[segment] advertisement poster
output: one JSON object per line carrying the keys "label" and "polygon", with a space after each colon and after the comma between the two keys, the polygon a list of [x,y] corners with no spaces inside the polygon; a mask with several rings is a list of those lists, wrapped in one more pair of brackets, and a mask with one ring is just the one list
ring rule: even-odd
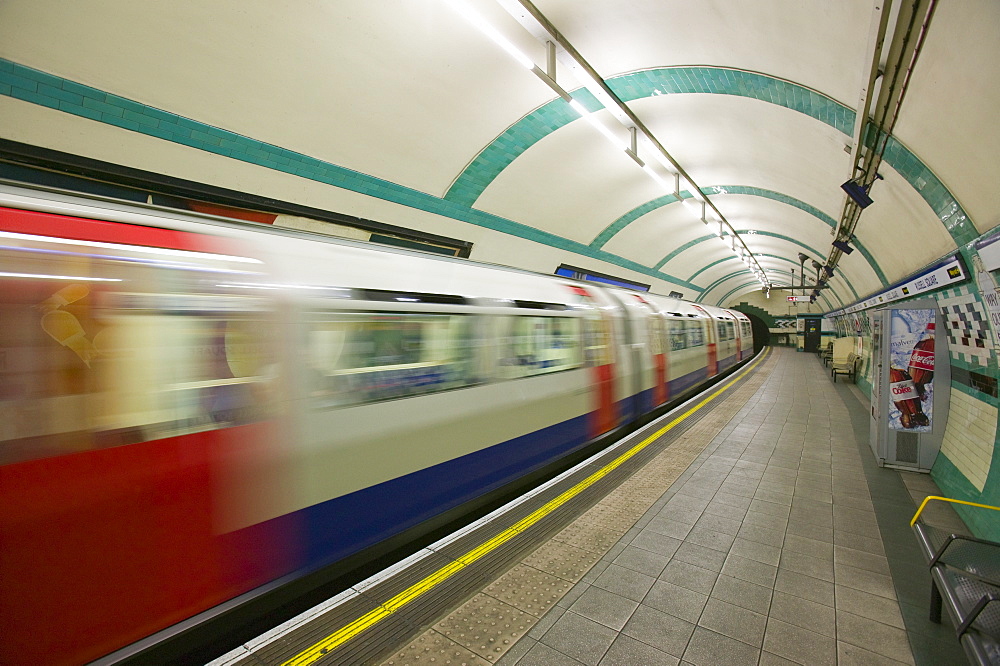
{"label": "advertisement poster", "polygon": [[889,338],[890,352],[888,421],[890,429],[916,432],[930,432],[932,428],[934,357],[935,310],[931,309],[891,310]]}

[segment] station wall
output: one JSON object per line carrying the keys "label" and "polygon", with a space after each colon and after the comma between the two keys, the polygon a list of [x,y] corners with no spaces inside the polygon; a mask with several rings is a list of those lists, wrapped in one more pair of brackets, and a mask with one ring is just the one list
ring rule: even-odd
{"label": "station wall", "polygon": [[[999,347],[996,305],[992,320],[987,298],[997,299],[996,285],[1000,276],[1000,270],[991,272],[984,269],[976,245],[996,237],[997,233],[988,233],[958,250],[971,274],[971,280],[929,294],[935,301],[945,323],[944,329],[935,331],[938,338],[947,337],[949,355],[947,359],[938,357],[935,363],[949,362],[951,367],[951,401],[942,448],[930,472],[946,497],[1000,507],[1000,449],[997,445],[999,400],[998,395],[998,353]],[[870,398],[872,394],[871,325],[870,310],[837,317],[836,326],[840,334],[858,336],[863,350],[862,365],[858,385]],[[1000,512],[957,505],[953,505],[976,536],[1000,541]],[[906,299],[892,304],[905,306]]]}

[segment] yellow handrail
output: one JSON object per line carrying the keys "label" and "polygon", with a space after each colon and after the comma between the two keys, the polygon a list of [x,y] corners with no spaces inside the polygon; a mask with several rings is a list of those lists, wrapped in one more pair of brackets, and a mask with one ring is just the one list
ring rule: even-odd
{"label": "yellow handrail", "polygon": [[910,522],[910,526],[912,527],[918,519],[924,508],[930,500],[938,500],[946,502],[966,505],[1000,511],[1000,507],[992,506],[983,504],[948,498],[936,496],[927,496],[923,501]]}

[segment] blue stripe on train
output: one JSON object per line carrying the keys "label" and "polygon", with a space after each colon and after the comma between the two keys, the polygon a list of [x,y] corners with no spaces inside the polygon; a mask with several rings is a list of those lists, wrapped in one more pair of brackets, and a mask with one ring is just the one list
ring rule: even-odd
{"label": "blue stripe on train", "polygon": [[587,415],[585,415],[365,489],[303,509],[306,528],[306,568],[314,569],[339,560],[508,483],[580,448],[587,442]]}
{"label": "blue stripe on train", "polygon": [[[588,414],[543,429],[431,467],[303,509],[294,516],[283,517],[305,525],[305,569],[313,570],[344,558],[378,543],[422,522],[502,486],[582,447],[588,440],[587,432]],[[707,378],[707,370],[703,368],[670,381],[670,394],[672,398],[694,387]],[[646,412],[652,410],[652,389],[636,396]],[[618,403],[619,414],[624,414],[634,399],[630,398]]]}

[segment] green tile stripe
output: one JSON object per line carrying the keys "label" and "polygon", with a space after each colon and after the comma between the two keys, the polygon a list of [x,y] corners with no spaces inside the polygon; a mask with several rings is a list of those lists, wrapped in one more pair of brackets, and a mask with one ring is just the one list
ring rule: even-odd
{"label": "green tile stripe", "polygon": [[154,137],[360,193],[575,253],[669,282],[696,292],[701,291],[698,286],[627,259],[505,218],[487,213],[410,188],[323,161],[145,105],[5,60],[0,58],[0,90],[9,96]]}
{"label": "green tile stripe", "polygon": [[681,198],[679,199],[673,195],[662,196],[647,202],[629,211],[599,233],[589,245],[596,249],[600,249],[614,236],[634,221],[643,216],[658,209],[686,198],[690,198],[691,194],[685,190],[680,192]]}
{"label": "green tile stripe", "polygon": [[[718,264],[730,261],[739,261],[734,255],[726,258],[718,260],[707,265],[701,269],[694,275],[689,280],[694,281],[698,274]],[[754,256],[761,257],[766,257],[785,262],[797,267],[799,264],[793,260],[777,255],[765,253],[758,253]],[[836,292],[836,288],[831,286],[830,291],[836,296],[838,301],[843,303],[844,299]],[[706,292],[709,290],[706,287]]]}
{"label": "green tile stripe", "polygon": [[[624,102],[666,94],[725,94],[749,98],[795,110],[828,125],[850,137],[853,130],[855,111],[832,99],[798,84],[757,73],[718,67],[674,67],[644,70],[610,78],[605,82]],[[458,177],[446,197],[472,205],[495,178],[518,156],[546,135],[579,118],[560,98],[540,107],[514,124],[482,151]],[[978,235],[961,206],[940,180],[910,151],[894,138],[890,138],[883,160],[904,177],[932,209],[959,247]],[[519,140],[524,143],[511,146]]]}
{"label": "green tile stripe", "polygon": [[[807,203],[782,193],[762,188],[742,186],[727,185],[704,188],[704,193],[709,196],[728,195],[739,195],[763,197],[797,208],[819,219],[832,229],[836,229],[837,221],[819,209]],[[883,286],[888,286],[889,282],[873,254],[856,238],[853,244],[864,257],[881,282]]]}
{"label": "green tile stripe", "polygon": [[[726,282],[747,272],[744,270],[734,272],[720,278],[707,287],[697,301],[701,302],[705,295]],[[720,305],[726,302],[729,297],[748,286],[752,286],[757,285],[759,288],[759,281],[755,279],[739,285],[717,300]],[[828,311],[833,309],[830,304],[829,300],[825,293],[821,292],[820,297],[825,302]]]}
{"label": "green tile stripe", "polygon": [[[793,197],[777,192],[761,188],[731,185],[718,185],[701,188],[702,193],[708,196],[733,195],[759,196],[789,205],[808,213],[820,220],[831,228],[836,228],[837,223],[833,218],[814,207]],[[601,248],[613,237],[638,218],[657,209],[679,201],[672,195],[667,195],[650,201],[635,208],[624,215],[600,232],[591,244],[592,247]],[[855,240],[855,244],[884,287],[889,285],[887,278],[872,254],[861,242]],[[687,191],[681,191],[681,200],[692,196]],[[692,282],[695,276],[687,278]]]}
{"label": "green tile stripe", "polygon": [[[816,250],[802,242],[785,235],[772,232],[757,230],[754,235],[766,236],[784,240],[804,249],[815,256],[820,256]],[[658,269],[668,261],[687,249],[689,249],[701,242],[716,238],[713,233],[691,241],[676,249],[659,262],[656,268]],[[854,295],[855,301],[859,298],[855,289],[848,279],[838,272],[836,276],[842,279]],[[712,287],[706,287],[699,298],[699,303],[708,293]],[[741,234],[746,233],[747,230],[736,229],[735,231]]]}
{"label": "green tile stripe", "polygon": [[[515,159],[538,141],[581,116],[563,99],[558,97],[526,115],[506,130],[476,156],[453,183],[445,195],[444,199],[471,207],[490,183]],[[572,92],[571,96],[578,101],[591,113],[604,107],[585,87]]]}
{"label": "green tile stripe", "polygon": [[745,301],[742,302],[734,308],[746,314],[752,314],[762,320],[762,321],[768,329],[776,327],[774,316],[766,310],[757,306],[752,305]]}
{"label": "green tile stripe", "polygon": [[[759,285],[758,281],[754,280],[739,285],[728,292],[718,300],[720,306],[726,302],[729,298],[742,290],[747,293],[745,290],[747,286]],[[826,302],[826,306],[828,311],[832,309],[829,302],[825,296],[821,294],[821,298]]]}
{"label": "green tile stripe", "polygon": [[[931,473],[933,479],[949,498],[981,503],[996,506],[998,498],[998,484],[992,479],[994,470],[1000,469],[997,451],[1000,447],[995,447],[991,470],[982,493],[967,479],[945,454],[939,454],[934,463]],[[996,541],[1000,539],[1000,516],[998,512],[957,505],[952,505],[972,531],[975,536]]]}

